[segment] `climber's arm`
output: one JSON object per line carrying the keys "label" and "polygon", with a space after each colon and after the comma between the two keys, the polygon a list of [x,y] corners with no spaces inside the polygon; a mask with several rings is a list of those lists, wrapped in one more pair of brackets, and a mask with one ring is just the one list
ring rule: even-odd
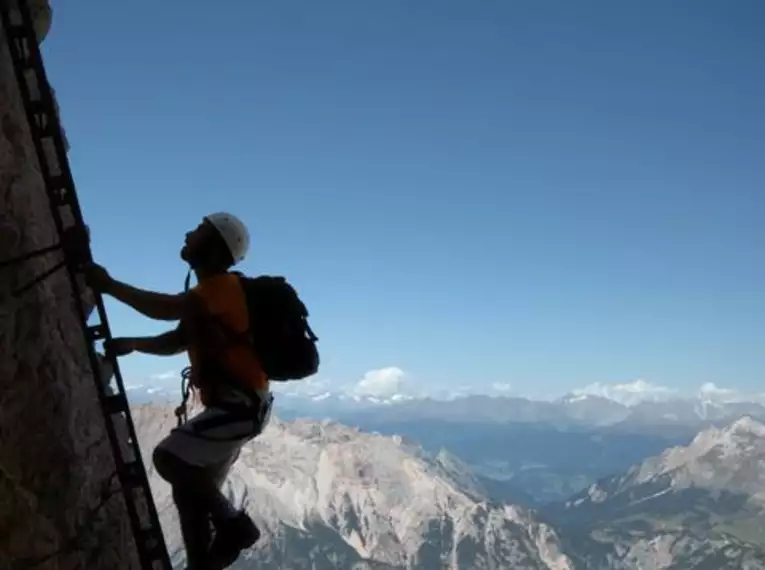
{"label": "climber's arm", "polygon": [[207,311],[203,297],[198,291],[192,290],[182,295],[166,295],[139,290],[115,281],[105,291],[148,316],[157,319],[177,319],[181,321],[176,329],[155,337],[143,337],[126,339],[131,350],[158,355],[166,355],[175,354],[184,350],[192,343],[204,355],[217,355],[226,345],[227,340],[224,332]]}
{"label": "climber's arm", "polygon": [[175,329],[154,337],[142,337],[129,339],[133,349],[141,353],[163,356],[169,356],[183,352],[186,348],[186,344],[180,326]]}
{"label": "climber's arm", "polygon": [[89,286],[95,291],[110,295],[148,317],[158,320],[180,320],[190,313],[197,311],[198,301],[191,292],[187,292],[179,294],[170,294],[158,293],[137,288],[115,279],[102,266],[92,261],[85,269],[85,276]]}
{"label": "climber's arm", "polygon": [[117,337],[106,340],[104,345],[106,352],[111,354],[116,357],[124,356],[136,351],[148,354],[163,356],[168,356],[180,353],[186,349],[186,343],[182,329],[180,325],[175,329],[154,337]]}
{"label": "climber's arm", "polygon": [[188,310],[188,305],[190,301],[189,293],[172,294],[157,293],[136,288],[113,278],[104,289],[105,293],[130,306],[137,311],[150,318],[158,320],[181,320]]}

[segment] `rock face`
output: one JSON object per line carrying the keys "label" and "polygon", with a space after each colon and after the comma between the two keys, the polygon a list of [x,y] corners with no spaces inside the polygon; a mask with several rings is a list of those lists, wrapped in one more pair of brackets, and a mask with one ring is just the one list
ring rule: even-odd
{"label": "rock face", "polygon": [[635,465],[624,474],[605,478],[546,513],[546,519],[554,522],[570,547],[566,550],[586,568],[596,570],[613,570],[707,568],[716,570],[765,569],[765,535],[761,531],[765,521],[765,425],[746,416],[723,428],[710,428],[698,434],[688,446],[675,447]]}
{"label": "rock face", "polygon": [[[227,491],[255,517],[264,533],[260,546],[249,553],[251,558],[239,560],[237,569],[329,570],[342,569],[369,570],[496,570],[507,568],[522,570],[573,570],[571,562],[561,550],[555,530],[537,520],[532,513],[515,506],[489,503],[480,484],[463,464],[447,453],[432,455],[400,438],[361,432],[338,423],[301,420],[289,423],[274,419],[262,435],[246,446],[229,479]],[[171,407],[148,405],[136,408],[133,414],[144,454],[148,457],[153,446],[176,424]],[[168,486],[153,474],[151,478],[166,537],[176,562],[182,559],[180,536]]]}
{"label": "rock face", "polygon": [[623,505],[644,502],[647,498],[653,500],[668,494],[689,489],[702,489],[745,496],[749,502],[765,509],[765,471],[761,468],[765,459],[765,424],[745,415],[724,428],[710,428],[699,433],[688,445],[669,448],[659,456],[650,458],[633,466],[623,475],[606,478],[593,485],[586,491],[568,501],[569,507],[618,501]]}
{"label": "rock face", "polygon": [[[122,497],[117,486],[112,453],[109,447],[67,274],[62,269],[16,299],[9,293],[61,261],[61,253],[51,253],[0,271],[0,457],[0,569],[33,567],[37,570],[114,569],[137,568],[134,546]],[[58,241],[20,98],[5,37],[0,40],[0,254],[4,260],[54,244]],[[46,0],[27,0],[35,20],[37,37],[41,42],[50,27],[51,12]]]}

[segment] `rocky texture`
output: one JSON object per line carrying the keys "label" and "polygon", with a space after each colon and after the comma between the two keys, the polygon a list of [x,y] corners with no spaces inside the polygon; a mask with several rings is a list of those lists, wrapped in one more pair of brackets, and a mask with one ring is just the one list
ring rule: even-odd
{"label": "rocky texture", "polygon": [[[67,274],[63,269],[16,299],[9,293],[59,262],[62,254],[52,253],[0,271],[0,533],[0,569],[31,568],[45,570],[137,568],[132,537],[114,475],[114,462],[109,447]],[[0,42],[0,250],[3,258],[13,257],[54,244],[57,238],[14,75],[5,37]],[[46,0],[29,0],[40,42],[50,28],[51,12]],[[92,308],[92,298],[84,301]]]}
{"label": "rocky texture", "polygon": [[[633,466],[622,475],[605,478],[568,501],[536,512],[487,500],[485,487],[462,462],[446,452],[431,454],[402,437],[368,433],[333,422],[273,420],[262,436],[246,446],[227,484],[227,492],[253,515],[265,531],[261,544],[238,562],[234,570],[264,569],[363,570],[549,569],[562,570],[765,570],[765,425],[745,416],[727,426],[703,431],[687,446],[674,447]],[[175,424],[171,406],[139,406],[134,413],[145,455]],[[151,477],[167,539],[177,564],[183,563],[182,548],[168,486],[152,473]]]}
{"label": "rocky texture", "polygon": [[765,507],[765,471],[762,467],[765,463],[765,424],[746,416],[723,428],[710,428],[699,433],[688,446],[679,446],[668,449],[659,456],[651,458],[633,466],[623,475],[603,479],[567,502],[567,508],[578,508],[584,506],[618,502],[625,507],[688,489],[704,489],[721,493],[737,494],[760,507]]}
{"label": "rocky texture", "polygon": [[[261,543],[237,568],[334,570],[338,568],[363,570],[497,570],[505,567],[520,570],[572,570],[569,559],[561,551],[556,533],[524,508],[488,503],[484,489],[464,465],[448,453],[432,455],[398,437],[388,437],[363,432],[334,422],[297,421],[289,423],[274,419],[262,435],[246,446],[228,481],[228,492],[251,512],[265,533]],[[144,453],[148,459],[152,447],[176,424],[171,408],[148,405],[133,411]],[[183,557],[176,519],[167,484],[151,474],[166,536],[178,563]]]}
{"label": "rocky texture", "polygon": [[765,468],[765,425],[749,417],[744,417],[723,428],[711,428],[698,434],[689,445],[670,448],[660,455],[635,465],[622,475],[605,478],[564,503],[547,511],[546,516],[566,538],[569,552],[586,568],[596,570],[612,570],[708,568],[712,570],[765,569]]}

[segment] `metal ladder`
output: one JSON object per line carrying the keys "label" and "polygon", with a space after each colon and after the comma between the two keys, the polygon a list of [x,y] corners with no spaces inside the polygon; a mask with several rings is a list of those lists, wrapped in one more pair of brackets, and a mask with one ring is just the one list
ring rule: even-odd
{"label": "metal ladder", "polygon": [[[94,342],[110,339],[111,335],[102,297],[95,293],[98,323],[89,327],[78,278],[84,265],[93,260],[88,246],[77,248],[71,243],[87,233],[74,185],[52,93],[47,80],[27,0],[0,0],[0,14],[14,69],[50,205],[50,209],[59,237],[59,244],[23,256],[2,265],[23,261],[37,255],[60,249],[64,254],[64,262],[36,279],[36,283],[61,267],[66,267],[83,333],[103,415],[133,533],[142,570],[173,570],[171,564],[140,451],[117,359],[112,359],[117,390],[110,395],[101,379],[101,368]],[[126,427],[128,441],[120,441],[117,431],[118,422]],[[74,219],[74,226],[65,229],[63,213]],[[46,154],[46,148],[54,151]]]}

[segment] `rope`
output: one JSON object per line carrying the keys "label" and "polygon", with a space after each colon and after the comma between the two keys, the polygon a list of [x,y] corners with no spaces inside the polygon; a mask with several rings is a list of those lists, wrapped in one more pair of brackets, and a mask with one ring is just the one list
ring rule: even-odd
{"label": "rope", "polygon": [[191,366],[184,368],[181,372],[181,392],[182,400],[180,405],[174,410],[178,421],[178,428],[188,421],[188,416],[187,403],[190,396],[191,386],[190,388]]}
{"label": "rope", "polygon": [[[175,409],[175,413],[178,422],[177,424],[179,428],[188,421],[187,403],[190,395],[190,387],[191,367],[186,367],[181,372],[181,404]],[[188,292],[190,287],[191,269],[188,270],[184,285],[184,291]]]}

